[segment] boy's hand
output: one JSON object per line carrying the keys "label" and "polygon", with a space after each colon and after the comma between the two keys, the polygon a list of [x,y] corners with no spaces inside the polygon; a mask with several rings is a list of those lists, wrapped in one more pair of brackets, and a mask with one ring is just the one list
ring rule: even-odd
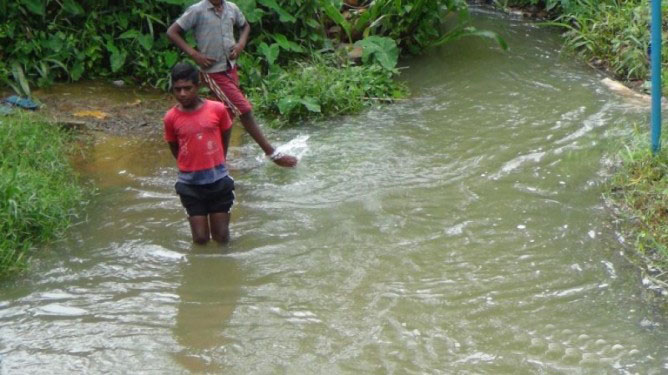
{"label": "boy's hand", "polygon": [[216,63],[216,59],[207,56],[197,51],[197,52],[194,53],[192,57],[199,66],[205,69],[206,69],[212,66]]}
{"label": "boy's hand", "polygon": [[299,160],[295,157],[290,155],[281,154],[278,158],[272,159],[274,163],[282,167],[286,167],[290,168],[296,166]]}
{"label": "boy's hand", "polygon": [[232,60],[236,60],[240,55],[244,48],[244,47],[241,43],[237,43],[232,48],[230,53],[230,57]]}

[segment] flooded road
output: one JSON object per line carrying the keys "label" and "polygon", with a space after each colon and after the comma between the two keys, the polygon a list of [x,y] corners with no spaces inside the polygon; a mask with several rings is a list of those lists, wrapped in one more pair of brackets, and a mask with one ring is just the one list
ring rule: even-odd
{"label": "flooded road", "polygon": [[261,160],[259,148],[246,138],[230,151],[231,166],[237,185],[237,201],[232,212],[230,246],[191,246],[188,224],[173,187],[176,176],[174,162],[162,139],[129,139],[109,137],[100,140],[83,171],[101,187],[87,211],[88,221],[73,228],[67,239],[39,256],[27,277],[0,288],[0,374],[107,373],[184,374],[197,373],[266,374],[660,374],[668,372],[668,331],[666,319],[645,300],[639,276],[619,254],[625,250],[600,199],[610,164],[608,159],[633,122],[646,121],[647,111],[607,91],[599,73],[561,53],[555,31],[481,12],[476,15],[478,26],[500,31],[512,47],[505,53],[487,41],[467,39],[411,61],[402,75],[415,96],[400,103],[311,126],[268,134],[278,143],[302,140],[302,162],[296,170],[280,169]]}

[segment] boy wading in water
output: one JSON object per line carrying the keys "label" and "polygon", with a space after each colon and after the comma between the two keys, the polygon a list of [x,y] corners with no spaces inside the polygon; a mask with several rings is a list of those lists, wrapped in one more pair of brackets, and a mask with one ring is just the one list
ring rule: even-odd
{"label": "boy wading in water", "polygon": [[234,200],[234,182],[229,175],[225,164],[228,144],[232,124],[226,107],[221,103],[200,98],[198,93],[199,87],[199,72],[193,65],[185,63],[174,65],[171,75],[172,92],[178,103],[165,114],[164,121],[164,137],[177,161],[179,176],[175,188],[188,215],[193,241],[199,244],[206,244],[211,237],[220,244],[229,241],[229,212]]}
{"label": "boy wading in water", "polygon": [[[295,157],[277,152],[265,138],[255,120],[252,111],[252,106],[239,88],[239,79],[237,73],[236,60],[246,46],[250,32],[250,26],[242,13],[236,5],[228,1],[222,0],[202,0],[188,8],[167,30],[167,36],[173,43],[192,58],[201,68],[206,79],[210,82],[209,86],[215,92],[222,92],[231,118],[238,113],[242,124],[246,130],[271,160],[278,165],[285,167],[294,167],[298,161]],[[191,48],[182,37],[182,32],[193,29],[197,43],[197,49]],[[234,26],[241,29],[238,43],[234,36]]]}
{"label": "boy wading in water", "polygon": [[199,96],[200,80],[199,71],[190,63],[181,63],[174,66],[171,75],[172,92],[178,103],[164,115],[164,137],[177,161],[179,172],[175,188],[188,215],[193,241],[198,244],[206,244],[211,238],[220,243],[226,243],[229,239],[229,230],[230,210],[234,200],[234,181],[228,174],[226,159],[232,124],[227,108],[223,103],[204,99]]}

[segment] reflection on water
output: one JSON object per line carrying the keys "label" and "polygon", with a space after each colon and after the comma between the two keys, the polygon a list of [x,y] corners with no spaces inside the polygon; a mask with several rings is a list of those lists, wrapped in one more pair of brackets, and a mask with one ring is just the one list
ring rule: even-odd
{"label": "reflection on water", "polygon": [[240,295],[241,272],[237,263],[233,258],[220,256],[220,248],[214,244],[206,247],[210,254],[203,253],[202,248],[196,248],[182,267],[182,280],[176,291],[180,298],[174,330],[174,335],[183,350],[175,354],[175,359],[187,369],[199,372],[222,371],[220,364],[214,359],[225,354],[224,348],[234,342],[232,338],[226,338],[223,332],[233,313]]}
{"label": "reflection on water", "polygon": [[0,372],[40,374],[67,373],[386,374],[662,374],[668,372],[668,320],[643,298],[641,280],[619,253],[625,251],[600,201],[608,169],[605,157],[632,121],[645,121],[646,110],[610,93],[595,70],[560,55],[559,37],[548,29],[486,15],[477,17],[481,27],[501,31],[513,49],[508,54],[486,41],[469,39],[435,51],[413,62],[403,75],[415,96],[407,101],[298,130],[270,134],[270,138],[305,149],[299,168],[287,170],[267,164],[256,145],[246,139],[231,150],[230,159],[238,199],[232,212],[230,245],[193,247],[186,217],[174,192],[175,162],[160,137],[146,140],[107,138],[98,143],[85,171],[101,188],[88,210],[89,221],[74,228],[66,240],[40,255],[30,276],[0,289]]}

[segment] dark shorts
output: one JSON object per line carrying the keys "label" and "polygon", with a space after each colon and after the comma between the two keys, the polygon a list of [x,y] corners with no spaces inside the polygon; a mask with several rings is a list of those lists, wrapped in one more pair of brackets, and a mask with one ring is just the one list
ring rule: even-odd
{"label": "dark shorts", "polygon": [[181,202],[189,216],[205,216],[212,213],[229,213],[235,199],[234,192],[234,180],[229,176],[227,176],[211,184],[199,185],[186,184],[181,182],[176,183],[175,188],[180,197]]}

